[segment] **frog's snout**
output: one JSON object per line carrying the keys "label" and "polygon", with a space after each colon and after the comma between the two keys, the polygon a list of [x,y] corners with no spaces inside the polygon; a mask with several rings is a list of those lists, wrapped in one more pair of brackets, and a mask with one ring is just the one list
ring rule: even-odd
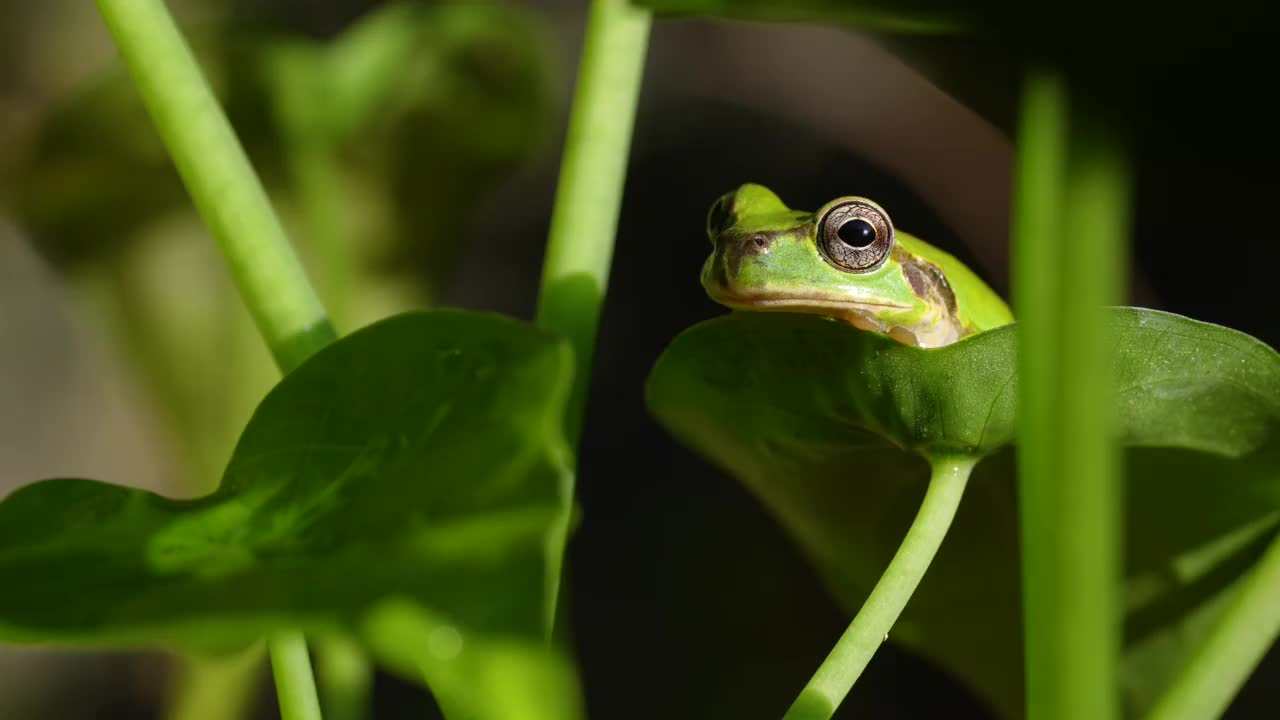
{"label": "frog's snout", "polygon": [[718,288],[722,290],[731,290],[739,284],[743,262],[750,258],[768,253],[777,235],[774,233],[760,231],[734,236],[721,236],[712,254],[708,259],[702,274],[703,286]]}
{"label": "frog's snout", "polygon": [[725,261],[731,275],[736,275],[743,259],[749,256],[766,254],[778,234],[758,231],[728,239],[722,246]]}

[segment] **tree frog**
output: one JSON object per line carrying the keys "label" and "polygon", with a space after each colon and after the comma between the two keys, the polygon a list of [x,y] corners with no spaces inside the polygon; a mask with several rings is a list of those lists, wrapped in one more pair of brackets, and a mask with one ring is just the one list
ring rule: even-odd
{"label": "tree frog", "polygon": [[833,200],[814,213],[791,210],[769,189],[750,182],[720,197],[712,206],[707,216],[707,232],[714,249],[702,268],[701,282],[712,299],[732,309],[815,313],[847,321],[859,329],[883,333],[901,343],[930,349],[947,345],[966,336],[1012,322],[1011,311],[999,295],[954,257],[907,233],[896,231],[886,211],[873,201],[852,195]]}

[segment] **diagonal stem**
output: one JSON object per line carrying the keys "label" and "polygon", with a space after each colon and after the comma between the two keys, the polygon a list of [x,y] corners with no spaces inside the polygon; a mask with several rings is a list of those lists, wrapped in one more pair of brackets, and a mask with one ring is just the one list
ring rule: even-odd
{"label": "diagonal stem", "polygon": [[302,634],[294,631],[275,632],[267,638],[272,661],[272,668],[277,690],[279,706],[282,720],[321,720],[321,713],[312,668],[305,640]]}
{"label": "diagonal stem", "polygon": [[97,5],[156,127],[196,207],[214,237],[242,297],[282,371],[289,372],[306,357],[335,338],[334,331],[240,143],[186,43],[162,0],[96,0]]}
{"label": "diagonal stem", "polygon": [[932,472],[928,487],[918,513],[893,558],[848,628],[785,715],[784,720],[829,720],[882,643],[923,577],[950,527],[972,469],[978,459],[973,457],[950,457],[931,460]]}
{"label": "diagonal stem", "polygon": [[566,436],[573,447],[577,446],[599,315],[608,279],[636,109],[641,83],[651,22],[650,11],[632,6],[627,0],[592,0],[561,166],[537,306],[536,323],[569,337],[575,350],[576,370],[574,391],[566,417]]}
{"label": "diagonal stem", "polygon": [[1189,720],[1221,716],[1272,644],[1280,635],[1280,535],[1274,538],[1262,557],[1232,592],[1236,593],[1215,625],[1151,711],[1147,720]]}
{"label": "diagonal stem", "polygon": [[[199,212],[214,237],[247,306],[282,372],[286,373],[337,337],[240,143],[186,43],[162,0],[96,0],[97,6],[164,143]],[[287,720],[316,720],[321,716],[304,637],[295,631],[281,631],[268,639],[282,712]]]}

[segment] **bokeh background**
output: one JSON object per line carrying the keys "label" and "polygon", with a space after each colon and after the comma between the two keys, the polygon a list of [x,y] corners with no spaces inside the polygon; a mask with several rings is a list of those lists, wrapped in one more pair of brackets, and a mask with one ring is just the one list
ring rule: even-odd
{"label": "bokeh background", "polygon": [[[848,621],[794,547],[744,488],[677,444],[644,412],[643,379],[666,343],[687,325],[723,312],[704,296],[696,276],[709,247],[702,230],[706,209],[717,196],[748,180],[769,185],[794,207],[813,208],[840,194],[877,198],[901,227],[954,253],[1007,294],[1011,129],[1018,77],[1013,47],[995,38],[902,38],[798,24],[659,18],[653,29],[610,285],[597,350],[577,483],[583,519],[570,547],[567,609],[592,718],[778,718]],[[0,0],[0,495],[40,478],[83,475],[189,498],[212,488],[238,431],[275,375],[120,66],[91,4],[78,0]],[[309,264],[343,269],[316,278],[343,332],[399,310],[441,303],[531,318],[585,14],[585,1],[410,3],[414,52],[380,79],[387,89],[332,126],[311,126],[328,97],[307,62],[385,4],[371,0],[171,1]],[[1280,189],[1274,128],[1276,94],[1262,44],[1188,36],[1177,55],[1147,55],[1143,36],[1097,42],[1130,53],[1099,56],[1099,69],[1126,79],[1111,90],[1135,120],[1135,196],[1130,302],[1227,325],[1277,345],[1273,208]],[[165,717],[174,682],[173,659],[165,653],[64,651],[0,647],[0,719]],[[941,671],[889,644],[879,653],[838,717],[988,717],[979,700]],[[372,718],[431,718],[431,702],[422,689],[379,674]],[[1280,653],[1273,651],[1230,710],[1233,719],[1274,717]],[[265,675],[250,717],[275,718],[274,699]]]}

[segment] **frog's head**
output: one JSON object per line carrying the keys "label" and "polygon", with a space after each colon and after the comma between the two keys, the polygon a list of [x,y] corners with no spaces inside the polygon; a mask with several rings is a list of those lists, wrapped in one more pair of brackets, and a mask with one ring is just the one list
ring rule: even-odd
{"label": "frog's head", "polygon": [[887,332],[909,328],[930,311],[930,302],[917,291],[900,265],[900,253],[895,252],[895,231],[887,212],[874,202],[860,197],[843,197],[830,202],[813,214],[789,209],[773,192],[757,184],[747,184],[721,197],[711,206],[706,228],[714,250],[702,269],[701,282],[712,299],[731,308],[816,313],[840,318],[864,329]]}

